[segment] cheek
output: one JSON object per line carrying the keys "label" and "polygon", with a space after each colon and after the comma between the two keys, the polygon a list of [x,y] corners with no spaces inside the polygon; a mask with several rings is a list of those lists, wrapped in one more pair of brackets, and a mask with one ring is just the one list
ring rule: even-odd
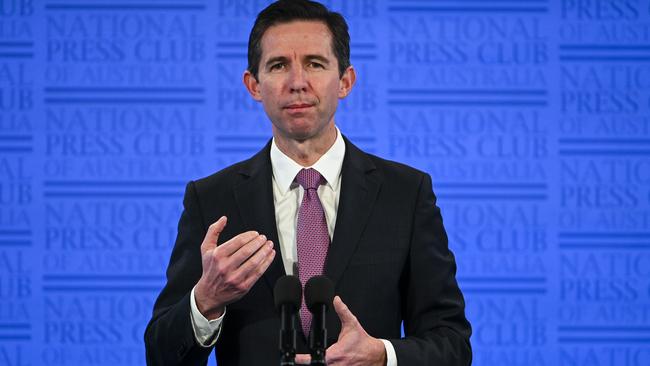
{"label": "cheek", "polygon": [[262,101],[265,107],[272,107],[277,103],[278,97],[278,92],[270,88],[266,87],[261,89],[260,90],[260,95],[262,99]]}
{"label": "cheek", "polygon": [[340,83],[336,82],[338,83],[334,83],[331,87],[331,91],[330,94],[335,102],[337,102],[339,101],[337,100],[342,98],[341,88],[340,87]]}
{"label": "cheek", "polygon": [[282,84],[281,80],[277,80],[274,78],[268,77],[259,85],[259,89],[260,93],[265,99],[269,99],[273,98],[279,94],[281,90]]}
{"label": "cheek", "polygon": [[339,97],[340,86],[338,81],[334,82],[330,82],[325,85],[323,90],[325,91],[325,95],[329,98],[337,99],[338,95]]}

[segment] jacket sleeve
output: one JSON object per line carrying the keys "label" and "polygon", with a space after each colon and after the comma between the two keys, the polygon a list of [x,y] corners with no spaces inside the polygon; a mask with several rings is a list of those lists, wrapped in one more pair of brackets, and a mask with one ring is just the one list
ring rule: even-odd
{"label": "jacket sleeve", "polygon": [[178,233],[166,273],[167,282],[155,303],[152,317],[146,328],[144,337],[145,343],[147,365],[205,365],[212,349],[200,346],[195,339],[191,321],[190,294],[191,290],[201,276],[202,270],[200,247],[208,227],[202,218],[194,182],[189,182],[186,188],[183,202],[184,208],[178,226]]}
{"label": "jacket sleeve", "polygon": [[399,366],[433,365],[460,366],[470,365],[472,357],[470,342],[471,328],[464,314],[465,303],[455,278],[456,266],[454,257],[448,246],[448,240],[432,188],[430,175],[423,175],[414,212],[411,235],[411,243],[408,261],[401,283],[405,338],[390,340],[395,349]]}

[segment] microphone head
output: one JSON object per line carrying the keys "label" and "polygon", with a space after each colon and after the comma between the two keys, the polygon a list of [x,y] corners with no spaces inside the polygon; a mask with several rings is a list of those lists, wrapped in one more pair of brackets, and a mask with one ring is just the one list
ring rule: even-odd
{"label": "microphone head", "polygon": [[300,308],[302,297],[302,288],[300,280],[295,276],[286,275],[280,278],[279,278],[274,287],[274,300],[276,309],[280,309],[281,305],[287,304],[293,306],[295,310]]}
{"label": "microphone head", "polygon": [[325,305],[326,312],[330,308],[333,302],[334,294],[334,286],[331,280],[325,276],[315,276],[308,280],[305,286],[305,302],[307,307],[311,312],[315,311],[315,306],[320,305]]}

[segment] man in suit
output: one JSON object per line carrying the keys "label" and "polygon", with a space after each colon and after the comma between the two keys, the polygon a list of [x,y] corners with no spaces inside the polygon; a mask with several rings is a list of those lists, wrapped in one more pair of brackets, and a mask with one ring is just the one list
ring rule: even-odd
{"label": "man in suit", "polygon": [[[243,81],[251,96],[262,104],[272,124],[273,138],[256,156],[187,185],[177,238],[167,272],[168,281],[155,304],[153,315],[145,333],[148,365],[204,365],[214,345],[219,365],[273,365],[279,361],[278,340],[279,318],[273,307],[273,285],[284,274],[298,275],[303,283],[313,274],[323,273],[334,282],[337,296],[327,319],[328,339],[327,361],[329,365],[466,365],[471,362],[470,327],[464,315],[464,301],[455,279],[455,260],[447,246],[447,238],[428,174],[364,153],[343,137],[333,121],[339,99],[347,97],[357,78],[349,60],[349,36],[344,18],[319,4],[304,0],[280,0],[259,13],[249,40],[249,65]],[[298,363],[309,363],[307,340],[310,318],[303,308],[299,319],[303,330],[298,340]],[[400,326],[403,320],[406,337],[401,338]]]}

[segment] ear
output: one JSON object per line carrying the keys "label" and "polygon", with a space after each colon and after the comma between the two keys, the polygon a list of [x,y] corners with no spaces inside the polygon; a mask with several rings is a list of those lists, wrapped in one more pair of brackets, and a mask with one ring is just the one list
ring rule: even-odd
{"label": "ear", "polygon": [[261,95],[259,88],[259,83],[250,71],[246,70],[243,75],[243,82],[246,88],[254,100],[258,101],[258,102],[262,100]]}
{"label": "ear", "polygon": [[349,66],[344,72],[342,76],[339,81],[339,90],[338,95],[339,99],[345,98],[351,91],[353,86],[356,80],[356,74],[355,70],[353,66]]}

